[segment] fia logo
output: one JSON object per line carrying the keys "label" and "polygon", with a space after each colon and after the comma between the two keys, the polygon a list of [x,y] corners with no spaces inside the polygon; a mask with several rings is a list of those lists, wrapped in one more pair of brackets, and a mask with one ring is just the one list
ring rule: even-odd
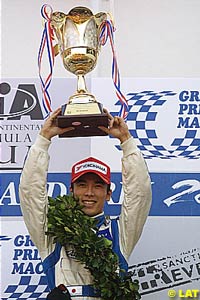
{"label": "fia logo", "polygon": [[34,84],[18,84],[17,88],[12,87],[8,82],[2,82],[0,85],[0,120],[6,119],[9,120],[20,120],[22,115],[29,115],[31,120],[42,120],[44,119],[40,104],[37,93],[36,88]]}

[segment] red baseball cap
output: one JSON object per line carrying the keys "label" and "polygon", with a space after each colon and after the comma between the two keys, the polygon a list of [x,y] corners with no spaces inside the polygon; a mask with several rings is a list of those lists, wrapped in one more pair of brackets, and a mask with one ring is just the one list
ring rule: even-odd
{"label": "red baseball cap", "polygon": [[93,173],[97,174],[105,183],[110,184],[110,167],[101,161],[96,159],[97,158],[89,157],[85,159],[78,162],[72,166],[71,179],[71,183],[75,182],[78,178],[84,174],[92,172]]}

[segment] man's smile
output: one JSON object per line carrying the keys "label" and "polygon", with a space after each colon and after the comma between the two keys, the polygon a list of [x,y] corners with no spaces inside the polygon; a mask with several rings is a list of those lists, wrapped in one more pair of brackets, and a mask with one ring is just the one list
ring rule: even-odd
{"label": "man's smile", "polygon": [[96,202],[95,200],[83,200],[81,201],[85,207],[89,207],[94,205]]}

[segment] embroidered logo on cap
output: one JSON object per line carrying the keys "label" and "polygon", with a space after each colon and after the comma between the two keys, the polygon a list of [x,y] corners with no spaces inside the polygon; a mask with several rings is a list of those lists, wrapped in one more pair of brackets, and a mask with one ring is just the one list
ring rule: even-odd
{"label": "embroidered logo on cap", "polygon": [[107,168],[101,164],[95,162],[95,163],[91,161],[89,161],[84,163],[83,163],[76,166],[75,167],[75,172],[76,174],[83,171],[90,170],[101,172],[101,173],[106,175],[107,173]]}
{"label": "embroidered logo on cap", "polygon": [[72,168],[72,176],[71,181],[72,183],[78,179],[78,178],[86,173],[90,173],[91,172],[97,174],[105,183],[110,184],[110,170],[109,166],[97,159],[92,157],[89,157],[85,159],[76,163]]}

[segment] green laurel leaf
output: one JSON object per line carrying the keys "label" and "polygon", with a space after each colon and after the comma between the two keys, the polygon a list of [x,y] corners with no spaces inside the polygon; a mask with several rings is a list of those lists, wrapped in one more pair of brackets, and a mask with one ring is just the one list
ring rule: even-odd
{"label": "green laurel leaf", "polygon": [[[63,246],[69,246],[73,248],[75,252],[75,258],[86,265],[86,267],[90,272],[93,277],[93,284],[94,288],[100,291],[101,298],[105,300],[139,300],[141,297],[138,291],[139,289],[139,281],[132,281],[131,274],[126,274],[125,270],[119,270],[119,265],[118,256],[112,251],[112,242],[106,238],[97,236],[97,220],[88,216],[81,210],[82,208],[79,204],[78,199],[76,199],[71,195],[65,195],[63,196],[59,196],[54,199],[49,197],[48,218],[47,230],[46,234],[51,237],[52,237],[54,242],[58,242]],[[123,276],[118,275],[123,273]]]}

